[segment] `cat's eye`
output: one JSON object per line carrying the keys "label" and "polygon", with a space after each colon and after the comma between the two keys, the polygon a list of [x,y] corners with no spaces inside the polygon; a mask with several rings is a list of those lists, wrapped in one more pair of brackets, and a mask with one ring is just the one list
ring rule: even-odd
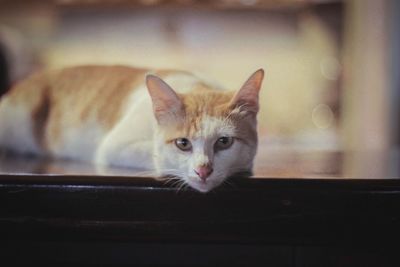
{"label": "cat's eye", "polygon": [[186,138],[179,138],[175,139],[175,144],[180,150],[185,151],[190,151],[192,149],[192,145],[190,141]]}
{"label": "cat's eye", "polygon": [[229,148],[233,143],[234,140],[233,137],[228,137],[224,136],[226,137],[221,137],[216,141],[215,146],[216,149],[221,150]]}

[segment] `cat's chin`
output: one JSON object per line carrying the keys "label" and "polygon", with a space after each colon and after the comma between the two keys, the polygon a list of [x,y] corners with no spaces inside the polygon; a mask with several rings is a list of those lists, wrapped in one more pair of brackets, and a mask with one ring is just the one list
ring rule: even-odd
{"label": "cat's chin", "polygon": [[208,182],[197,181],[189,180],[188,183],[192,188],[202,193],[207,193],[214,189],[216,186],[214,183]]}
{"label": "cat's chin", "polygon": [[206,186],[200,185],[191,185],[191,187],[197,191],[201,192],[202,193],[207,193],[213,189],[213,187]]}

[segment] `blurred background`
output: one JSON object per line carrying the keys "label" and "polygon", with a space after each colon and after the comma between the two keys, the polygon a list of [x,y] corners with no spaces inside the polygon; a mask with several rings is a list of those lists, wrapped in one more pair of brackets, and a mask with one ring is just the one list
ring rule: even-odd
{"label": "blurred background", "polygon": [[0,0],[0,90],[4,91],[17,81],[38,70],[85,64],[119,64],[152,68],[170,68],[187,70],[204,75],[230,89],[238,89],[251,73],[262,67],[266,72],[261,98],[261,110],[259,116],[260,142],[255,175],[259,177],[299,177],[398,178],[400,172],[399,135],[400,113],[400,30],[400,2],[395,0],[164,0],[48,0],[42,1]]}

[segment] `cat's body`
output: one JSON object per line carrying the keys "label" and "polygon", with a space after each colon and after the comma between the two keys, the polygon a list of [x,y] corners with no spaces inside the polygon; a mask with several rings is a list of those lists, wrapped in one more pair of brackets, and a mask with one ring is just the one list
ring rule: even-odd
{"label": "cat's body", "polygon": [[[106,139],[112,139],[116,142],[121,143],[122,149],[126,149],[129,145],[138,142],[145,147],[146,152],[142,159],[136,154],[134,160],[127,162],[110,156],[110,163],[117,166],[124,166],[136,168],[152,168],[153,163],[147,151],[152,151],[152,144],[155,120],[152,110],[151,100],[144,82],[145,75],[150,71],[119,66],[84,66],[37,74],[18,84],[2,101],[0,108],[0,145],[22,153],[29,153],[74,159],[98,163],[102,156],[98,155],[105,146],[111,146],[112,141]],[[199,80],[186,73],[169,71],[162,71],[160,76],[177,88],[193,88]]]}
{"label": "cat's body", "polygon": [[146,77],[150,70],[118,66],[83,66],[36,74],[16,85],[0,102],[0,146],[22,153],[27,153],[92,162],[99,166],[111,165],[156,171],[158,175],[170,175],[178,177],[196,189],[206,192],[218,185],[228,176],[238,171],[250,171],[257,146],[256,115],[258,108],[258,95],[263,75],[262,71],[256,72],[235,96],[235,92],[218,89],[189,73],[177,71],[156,71]]}

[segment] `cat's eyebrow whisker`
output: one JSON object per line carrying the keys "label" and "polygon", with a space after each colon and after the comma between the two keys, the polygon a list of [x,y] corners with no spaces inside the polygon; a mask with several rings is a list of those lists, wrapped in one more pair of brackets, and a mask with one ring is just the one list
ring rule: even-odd
{"label": "cat's eyebrow whisker", "polygon": [[230,120],[230,118],[233,114],[235,111],[235,109],[231,110],[227,116],[225,118],[223,122],[225,123],[229,118]]}
{"label": "cat's eyebrow whisker", "polygon": [[238,106],[239,112],[243,111],[241,110],[244,106],[245,107],[249,105],[246,103],[244,103]]}
{"label": "cat's eyebrow whisker", "polygon": [[243,104],[231,110],[225,118],[224,118],[222,123],[225,124],[229,123],[228,122],[234,114],[239,113],[241,112],[241,108],[246,104]]}
{"label": "cat's eyebrow whisker", "polygon": [[225,123],[225,120],[229,119],[234,113],[240,113],[242,108],[246,106],[248,104],[244,103],[240,105],[231,110],[227,116],[226,116],[224,121]]}

